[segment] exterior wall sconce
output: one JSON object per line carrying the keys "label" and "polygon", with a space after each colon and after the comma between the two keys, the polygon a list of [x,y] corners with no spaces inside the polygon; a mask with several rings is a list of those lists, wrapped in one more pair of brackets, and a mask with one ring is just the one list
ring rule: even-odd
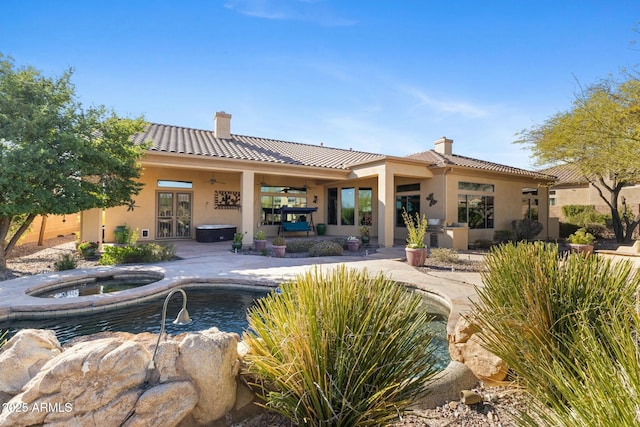
{"label": "exterior wall sconce", "polygon": [[166,315],[168,303],[170,299],[175,293],[180,292],[182,295],[183,305],[176,318],[173,322],[173,324],[180,325],[185,325],[191,322],[191,319],[186,308],[187,300],[187,296],[185,290],[178,288],[173,290],[169,293],[165,299],[162,312],[161,328],[151,361],[150,362],[148,368],[150,370],[155,369],[155,359],[162,335],[163,335],[165,327]]}

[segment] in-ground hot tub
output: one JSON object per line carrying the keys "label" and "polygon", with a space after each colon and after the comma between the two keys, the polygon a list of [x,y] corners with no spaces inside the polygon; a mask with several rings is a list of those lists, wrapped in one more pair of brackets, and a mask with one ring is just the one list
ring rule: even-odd
{"label": "in-ground hot tub", "polygon": [[220,241],[233,240],[233,236],[237,229],[236,225],[216,224],[210,224],[208,225],[204,225],[196,226],[196,241],[204,243]]}

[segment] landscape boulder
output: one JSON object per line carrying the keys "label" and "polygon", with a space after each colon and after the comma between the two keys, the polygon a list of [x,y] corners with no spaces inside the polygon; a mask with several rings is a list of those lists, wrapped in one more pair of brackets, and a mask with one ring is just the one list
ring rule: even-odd
{"label": "landscape boulder", "polygon": [[449,352],[452,360],[464,363],[473,373],[477,378],[491,384],[499,383],[505,379],[508,371],[508,365],[502,359],[485,349],[482,345],[481,339],[476,334],[481,330],[473,321],[463,316],[461,316],[456,325],[454,334],[449,335]]}
{"label": "landscape boulder", "polygon": [[239,336],[234,333],[220,332],[216,327],[196,333],[186,334],[179,344],[179,356],[176,369],[185,373],[195,384],[198,394],[198,401],[192,413],[193,417],[197,423],[206,424],[220,418],[233,409],[236,401],[237,384],[236,379],[239,370],[238,349]]}
{"label": "landscape boulder", "polygon": [[16,333],[0,350],[0,393],[12,396],[18,394],[31,378],[37,374],[45,363],[57,356],[63,351],[54,331],[48,330],[24,329]]}

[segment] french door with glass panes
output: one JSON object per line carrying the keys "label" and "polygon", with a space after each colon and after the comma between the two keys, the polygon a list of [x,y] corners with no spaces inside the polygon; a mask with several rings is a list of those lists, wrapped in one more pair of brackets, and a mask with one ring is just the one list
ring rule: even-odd
{"label": "french door with glass panes", "polygon": [[187,238],[191,238],[192,212],[192,194],[185,192],[175,192],[163,191],[157,193],[157,214],[156,239]]}

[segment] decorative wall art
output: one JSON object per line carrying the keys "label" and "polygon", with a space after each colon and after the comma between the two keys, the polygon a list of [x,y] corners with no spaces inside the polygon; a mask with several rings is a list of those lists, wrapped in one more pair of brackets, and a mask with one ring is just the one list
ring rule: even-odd
{"label": "decorative wall art", "polygon": [[240,198],[240,192],[236,191],[216,190],[214,193],[214,203],[215,209],[241,209]]}

